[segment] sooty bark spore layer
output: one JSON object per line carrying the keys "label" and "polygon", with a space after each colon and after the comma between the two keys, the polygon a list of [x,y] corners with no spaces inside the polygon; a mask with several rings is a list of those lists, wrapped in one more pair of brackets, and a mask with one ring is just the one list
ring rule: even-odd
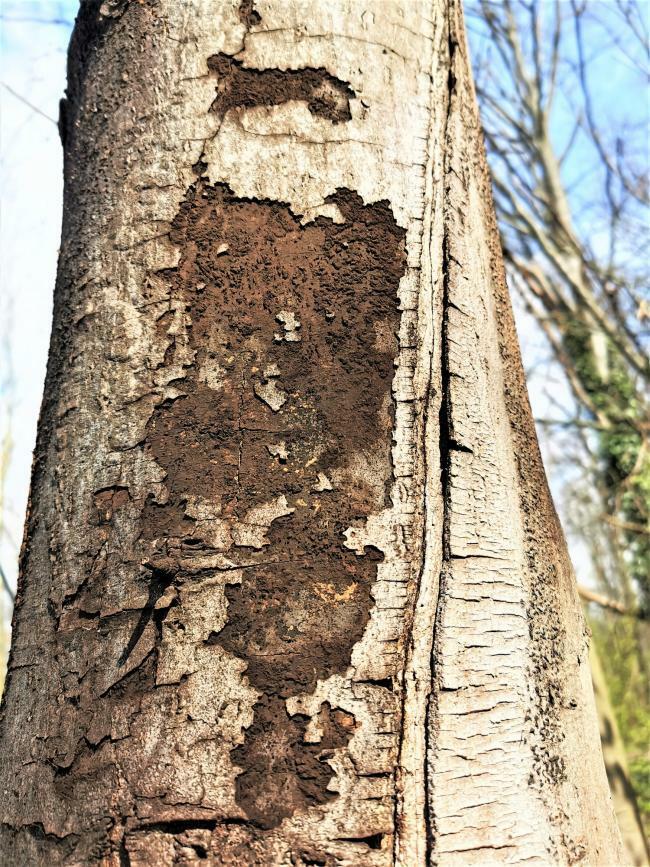
{"label": "sooty bark spore layer", "polygon": [[241,0],[238,11],[238,14],[241,22],[250,28],[261,23],[262,18],[258,11],[254,8],[255,6],[254,0]]}
{"label": "sooty bark spore layer", "polygon": [[335,795],[327,787],[334,773],[326,761],[332,750],[346,745],[354,726],[341,710],[321,707],[319,741],[306,743],[307,718],[287,715],[286,698],[314,691],[317,681],[348,669],[353,648],[363,635],[373,603],[372,588],[383,553],[369,545],[362,554],[346,548],[344,532],[390,504],[393,405],[391,391],[399,331],[398,285],[405,268],[404,234],[385,201],[366,206],[356,193],[341,189],[327,201],[338,207],[343,223],[322,216],[304,226],[285,204],[236,198],[227,186],[199,181],[189,192],[173,225],[171,238],[181,251],[180,265],[168,274],[173,299],[182,306],[195,359],[180,387],[185,394],[156,408],[147,428],[147,449],[166,473],[167,502],[148,501],[143,518],[146,535],[160,548],[211,548],[186,511],[189,496],[209,502],[222,519],[240,527],[252,510],[281,500],[286,514],[269,521],[264,545],[235,539],[229,558],[249,559],[263,547],[263,558],[242,570],[242,582],[227,585],[228,623],[208,640],[247,661],[246,677],[260,694],[253,722],[231,757],[240,769],[236,798],[252,822],[263,828],[273,827],[296,810],[324,803]]}
{"label": "sooty bark spore layer", "polygon": [[226,54],[221,53],[208,58],[208,67],[218,75],[217,95],[211,109],[221,117],[231,108],[240,107],[248,109],[260,106],[280,105],[293,100],[306,102],[309,111],[314,115],[336,123],[351,120],[350,100],[356,96],[349,84],[332,75],[323,68],[307,68],[295,70],[266,69],[262,70],[246,67],[239,61]]}

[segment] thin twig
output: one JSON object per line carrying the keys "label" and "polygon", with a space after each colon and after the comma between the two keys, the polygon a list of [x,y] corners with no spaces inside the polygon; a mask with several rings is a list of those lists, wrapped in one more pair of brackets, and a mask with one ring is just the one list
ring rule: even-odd
{"label": "thin twig", "polygon": [[4,88],[16,98],[27,106],[36,113],[55,125],[58,125],[56,120],[40,109],[7,84],[4,82],[0,82]]}
{"label": "thin twig", "polygon": [[1,564],[0,565],[0,578],[2,582],[4,588],[13,603],[15,600],[15,594],[12,589],[9,583]]}

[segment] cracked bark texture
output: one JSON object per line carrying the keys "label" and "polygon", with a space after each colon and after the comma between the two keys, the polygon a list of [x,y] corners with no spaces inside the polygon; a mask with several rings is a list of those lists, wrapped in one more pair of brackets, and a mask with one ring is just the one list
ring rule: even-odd
{"label": "cracked bark texture", "polygon": [[60,118],[65,150],[64,220],[49,367],[39,429],[2,719],[0,858],[7,864],[123,865],[234,864],[322,865],[615,864],[622,861],[600,750],[588,665],[587,638],[566,550],[541,466],[509,304],[458,4],[455,0],[190,0],[83,0],[70,50],[68,95]]}

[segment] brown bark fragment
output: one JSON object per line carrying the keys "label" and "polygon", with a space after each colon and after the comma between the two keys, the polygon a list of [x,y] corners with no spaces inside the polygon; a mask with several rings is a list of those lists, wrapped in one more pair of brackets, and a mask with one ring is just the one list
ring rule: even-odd
{"label": "brown bark fragment", "polygon": [[309,719],[300,715],[289,717],[283,700],[267,693],[256,705],[253,725],[247,730],[244,744],[233,751],[233,761],[243,770],[237,779],[237,800],[244,809],[252,823],[261,828],[272,828],[299,809],[326,803],[336,797],[336,793],[326,788],[333,776],[333,769],[326,763],[333,750],[346,746],[352,733],[340,711],[332,711],[328,704],[324,703],[317,719],[323,733],[319,740],[310,743],[306,734]]}
{"label": "brown bark fragment", "polygon": [[96,492],[94,498],[94,504],[97,511],[96,520],[98,525],[110,523],[115,511],[125,505],[130,499],[128,488],[120,486],[114,486]]}

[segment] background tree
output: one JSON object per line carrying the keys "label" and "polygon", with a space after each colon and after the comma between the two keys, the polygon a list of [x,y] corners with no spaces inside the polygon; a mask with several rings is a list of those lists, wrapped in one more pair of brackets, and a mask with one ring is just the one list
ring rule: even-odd
{"label": "background tree", "polygon": [[[511,286],[545,335],[555,366],[560,368],[570,389],[570,400],[563,400],[556,385],[550,401],[552,418],[540,418],[558,474],[569,480],[564,496],[568,527],[580,536],[591,561],[590,570],[601,592],[634,617],[622,617],[592,606],[590,619],[631,761],[631,775],[647,827],[650,816],[650,767],[646,750],[650,736],[650,635],[647,624],[637,619],[647,617],[650,598],[650,451],[647,258],[638,254],[648,243],[647,108],[638,95],[648,82],[648,22],[644,5],[631,2],[538,3],[533,0],[497,3],[481,0],[470,4],[470,19],[475,38],[475,72]],[[607,79],[616,73],[618,63],[627,66],[626,78],[640,89],[607,89]]]}
{"label": "background tree", "polygon": [[53,331],[2,716],[0,853],[10,863],[170,864],[179,862],[410,865],[512,861],[620,863],[622,854],[607,792],[589,676],[586,637],[570,565],[541,466],[506,289],[459,8],[456,3],[367,3],[94,2],[82,3],[70,50],[68,95],[61,114],[66,190]]}

